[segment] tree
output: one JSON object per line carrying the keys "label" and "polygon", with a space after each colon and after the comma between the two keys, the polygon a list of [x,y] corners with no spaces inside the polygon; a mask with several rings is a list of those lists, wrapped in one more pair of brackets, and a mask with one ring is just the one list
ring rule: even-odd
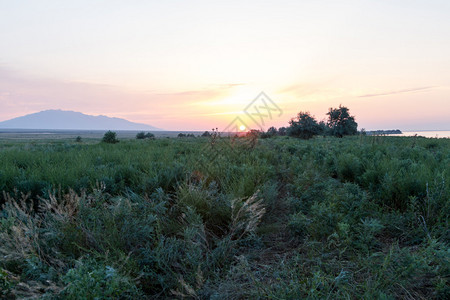
{"label": "tree", "polygon": [[259,136],[261,139],[265,139],[270,138],[273,136],[268,132],[261,132]]}
{"label": "tree", "polygon": [[320,128],[320,133],[325,137],[326,135],[330,135],[330,130],[327,125],[325,121],[323,120],[321,120],[318,124]]}
{"label": "tree", "polygon": [[277,135],[277,129],[275,127],[271,127],[265,132],[261,132],[260,134],[260,138],[264,139],[273,137]]}
{"label": "tree", "polygon": [[349,110],[347,107],[340,105],[339,108],[330,108],[328,114],[328,120],[327,125],[330,131],[330,134],[341,138],[345,135],[353,135],[357,134],[357,124],[355,120],[354,116],[350,116]]}
{"label": "tree", "polygon": [[278,132],[276,128],[272,126],[273,127],[270,127],[267,131],[267,133],[271,136],[276,136]]}
{"label": "tree", "polygon": [[304,139],[309,139],[321,132],[321,128],[314,117],[308,112],[299,112],[299,113],[296,119],[292,119],[289,123],[290,125],[287,130],[287,134],[290,136],[296,137]]}
{"label": "tree", "polygon": [[278,130],[278,135],[281,136],[285,136],[287,133],[287,128],[285,127],[280,127]]}
{"label": "tree", "polygon": [[119,141],[116,137],[117,133],[110,130],[103,135],[102,142],[106,143],[110,143],[115,144],[113,143],[118,143]]}

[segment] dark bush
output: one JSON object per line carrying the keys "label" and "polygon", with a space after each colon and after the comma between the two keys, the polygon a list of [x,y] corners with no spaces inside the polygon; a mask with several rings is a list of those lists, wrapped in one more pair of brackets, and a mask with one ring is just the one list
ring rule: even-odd
{"label": "dark bush", "polygon": [[137,133],[136,135],[136,139],[145,139],[145,134],[146,136],[145,132],[142,131],[142,132]]}
{"label": "dark bush", "polygon": [[291,124],[287,130],[287,134],[290,136],[305,139],[309,139],[321,132],[321,129],[315,118],[311,116],[309,112],[300,112],[296,119],[292,119],[289,123]]}
{"label": "dark bush", "polygon": [[120,141],[115,137],[117,136],[116,132],[111,131],[107,131],[104,135],[102,139],[102,142],[106,143],[110,143],[113,144],[117,143]]}
{"label": "dark bush", "polygon": [[137,139],[153,139],[155,138],[154,134],[150,133],[141,132],[137,133],[136,138]]}

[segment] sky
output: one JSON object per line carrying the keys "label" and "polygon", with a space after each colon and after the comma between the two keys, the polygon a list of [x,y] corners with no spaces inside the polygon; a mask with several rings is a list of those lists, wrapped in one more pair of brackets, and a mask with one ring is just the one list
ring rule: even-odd
{"label": "sky", "polygon": [[236,117],[242,118],[249,128],[259,127],[243,111],[263,91],[281,111],[267,119],[264,126],[283,127],[301,111],[308,111],[319,120],[325,119],[329,107],[347,106],[361,128],[368,130],[381,129],[421,130],[450,130],[450,1],[381,0],[333,1],[320,0],[274,1],[158,1],[140,0],[14,1],[0,0],[0,121],[48,109],[72,110],[94,115],[118,117],[168,130],[205,130],[226,128]]}

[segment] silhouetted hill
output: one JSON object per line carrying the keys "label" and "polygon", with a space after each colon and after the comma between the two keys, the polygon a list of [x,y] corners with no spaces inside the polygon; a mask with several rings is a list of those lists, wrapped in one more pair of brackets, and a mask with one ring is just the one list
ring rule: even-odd
{"label": "silhouetted hill", "polygon": [[145,124],[131,122],[127,120],[119,118],[113,118],[105,116],[97,116],[87,115],[79,112],[58,110],[46,110],[40,112],[31,114],[1,122],[0,123],[0,129],[50,129],[73,130],[162,130],[155,127]]}

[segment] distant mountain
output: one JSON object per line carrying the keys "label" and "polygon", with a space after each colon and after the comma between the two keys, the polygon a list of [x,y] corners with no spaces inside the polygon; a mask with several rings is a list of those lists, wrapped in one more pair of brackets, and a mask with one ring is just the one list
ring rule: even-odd
{"label": "distant mountain", "polygon": [[15,118],[6,121],[0,122],[0,129],[36,129],[69,130],[148,130],[152,131],[161,130],[161,129],[145,124],[131,122],[125,119],[103,116],[104,115],[97,116],[87,115],[79,112],[59,110],[47,110],[39,112]]}

